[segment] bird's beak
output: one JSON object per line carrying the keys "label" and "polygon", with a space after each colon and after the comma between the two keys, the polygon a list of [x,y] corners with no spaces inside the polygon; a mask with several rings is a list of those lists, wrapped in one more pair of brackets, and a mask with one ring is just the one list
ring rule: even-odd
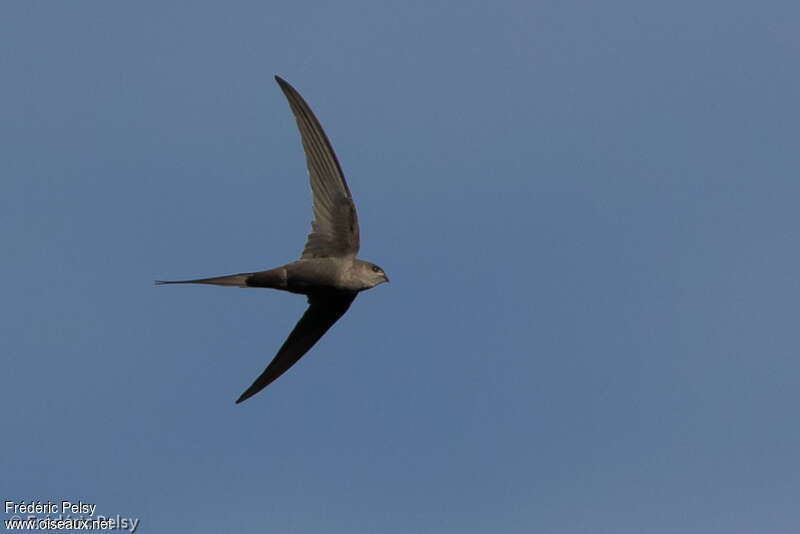
{"label": "bird's beak", "polygon": [[384,272],[383,278],[384,276],[384,281],[388,283],[390,281],[387,275]]}

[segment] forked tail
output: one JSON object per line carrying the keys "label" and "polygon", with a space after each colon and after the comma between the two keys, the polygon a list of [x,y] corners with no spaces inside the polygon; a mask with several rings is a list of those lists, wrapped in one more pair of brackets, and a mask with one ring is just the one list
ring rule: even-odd
{"label": "forked tail", "polygon": [[178,284],[206,284],[224,286],[243,287],[248,287],[247,280],[253,273],[243,273],[217,277],[205,278],[188,280],[168,281],[156,280],[155,285]]}

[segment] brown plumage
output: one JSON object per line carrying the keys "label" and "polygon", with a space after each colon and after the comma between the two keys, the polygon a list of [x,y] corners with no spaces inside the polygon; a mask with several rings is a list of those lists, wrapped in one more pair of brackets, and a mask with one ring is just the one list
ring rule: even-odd
{"label": "brown plumage", "polygon": [[285,372],[310,349],[347,310],[359,292],[388,281],[386,274],[377,265],[355,258],[360,246],[359,229],[355,205],[338,161],[327,137],[312,111],[296,90],[277,75],[276,80],[284,93],[297,122],[306,159],[312,193],[312,228],[299,260],[270,270],[180,281],[157,281],[156,284],[204,284],[239,287],[269,288],[307,295],[309,306],[273,359],[264,371],[238,399],[239,403],[256,394]]}

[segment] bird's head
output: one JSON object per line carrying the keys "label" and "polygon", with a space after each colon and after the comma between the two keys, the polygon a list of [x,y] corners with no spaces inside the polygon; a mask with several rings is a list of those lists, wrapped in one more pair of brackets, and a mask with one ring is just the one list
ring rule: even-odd
{"label": "bird's head", "polygon": [[370,262],[360,261],[358,264],[358,276],[366,288],[371,288],[385,282],[390,282],[384,271],[378,266]]}

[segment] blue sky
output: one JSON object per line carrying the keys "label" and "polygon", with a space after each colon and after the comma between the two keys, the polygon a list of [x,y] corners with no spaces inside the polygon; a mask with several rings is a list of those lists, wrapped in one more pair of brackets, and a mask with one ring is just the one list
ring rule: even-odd
{"label": "blue sky", "polygon": [[[0,280],[3,430],[0,487],[5,500],[79,500],[97,504],[98,513],[140,518],[139,532],[335,532],[784,533],[798,528],[800,483],[798,281],[800,70],[799,8],[792,2],[423,2],[217,3],[15,2],[0,7]],[[289,373],[241,406],[233,402],[267,364],[305,308],[303,297],[277,292],[196,286],[155,288],[151,281],[267,269],[296,259],[309,229],[310,197],[299,137],[274,73],[288,79],[315,109],[337,152],[359,209],[363,258],[383,266],[393,282],[360,295],[346,316]]]}

